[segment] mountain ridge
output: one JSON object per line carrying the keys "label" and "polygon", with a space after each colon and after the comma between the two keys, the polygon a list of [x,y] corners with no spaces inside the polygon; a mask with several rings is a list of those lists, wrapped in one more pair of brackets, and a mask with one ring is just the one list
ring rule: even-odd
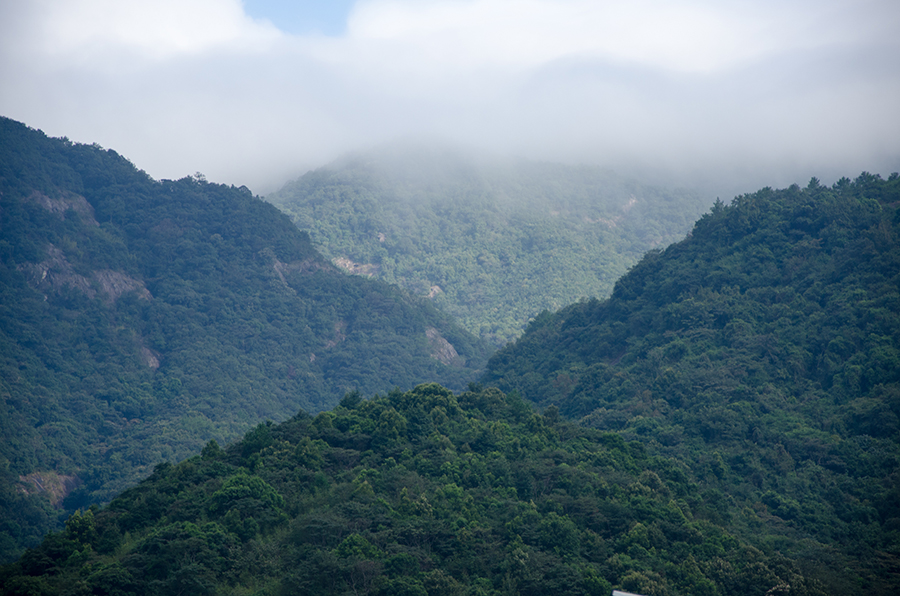
{"label": "mountain ridge", "polygon": [[[806,188],[766,189],[737,197],[729,206],[719,202],[698,221],[688,238],[661,251],[651,252],[618,281],[610,299],[586,301],[538,317],[520,339],[493,355],[482,380],[546,407],[552,405],[581,424],[615,432],[681,462],[707,483],[710,501],[717,503],[727,527],[760,546],[769,540],[844,591],[856,584],[873,594],[896,591],[895,569],[900,553],[896,530],[900,514],[900,494],[896,480],[900,465],[900,214],[900,176],[893,174],[887,179],[864,173],[853,181],[845,178],[826,188],[813,179]],[[753,515],[728,513],[734,507]]]}
{"label": "mountain ridge", "polygon": [[[900,554],[900,242],[900,177],[863,174],[852,181],[763,190],[713,205],[683,241],[647,254],[617,281],[608,300],[587,299],[536,317],[520,338],[491,357],[481,383],[457,393],[432,382],[366,399],[351,386],[333,409],[313,416],[302,411],[281,424],[261,423],[223,450],[215,439],[180,464],[159,463],[148,479],[120,493],[107,508],[83,508],[15,563],[0,568],[3,593],[366,593],[380,595],[608,594],[611,587],[654,596],[896,593]],[[393,357],[405,332],[432,366],[484,353],[472,337],[441,324],[438,311],[412,309],[422,300],[359,277],[342,276],[272,206],[261,206],[248,191],[211,184],[200,178],[153,182],[112,152],[36,137],[50,156],[73,152],[80,171],[52,158],[11,177],[16,159],[0,159],[2,314],[4,406],[37,418],[58,389],[75,376],[86,390],[65,396],[70,412],[42,419],[35,432],[63,447],[90,395],[107,401],[93,418],[103,432],[108,463],[142,455],[115,444],[116,423],[142,426],[155,406],[175,411],[184,431],[199,436],[222,404],[198,401],[231,383],[279,381],[276,391],[317,366],[377,379],[406,369]],[[328,295],[327,308],[305,307],[307,345],[254,371],[241,362],[242,352],[272,352],[293,320],[286,303]],[[349,351],[347,344],[393,313],[395,333],[378,349]],[[212,356],[223,338],[198,335],[219,325],[241,332],[220,366]],[[115,468],[108,465],[63,502],[82,507]],[[0,446],[6,461],[23,466],[38,442],[18,441]],[[45,369],[57,372],[26,392],[8,390]],[[207,208],[223,216],[220,229],[192,225]],[[91,200],[92,214],[58,190],[63,183]],[[3,437],[15,437],[28,420],[2,417]],[[71,478],[63,474],[30,476],[36,484],[64,486]],[[8,498],[13,482],[0,483],[0,506],[34,504]],[[115,362],[119,352],[141,365],[141,378]],[[266,235],[248,233],[269,216],[278,224]],[[51,311],[59,314],[53,327],[33,326]],[[85,319],[104,322],[85,335],[78,325]],[[232,295],[214,292],[233,287],[253,291]],[[138,191],[125,191],[137,175]]]}
{"label": "mountain ridge", "polygon": [[[458,390],[476,377],[489,349],[428,303],[381,282],[345,275],[316,252],[308,237],[275,208],[245,189],[214,184],[199,176],[157,182],[112,150],[51,138],[9,119],[0,120],[0,355],[3,446],[2,510],[9,518],[0,529],[0,549],[7,558],[24,539],[32,542],[57,525],[57,516],[108,498],[150,471],[155,462],[185,458],[210,439],[233,440],[258,420],[285,420],[301,408],[314,412],[334,406],[348,390],[370,395],[436,378]],[[18,480],[34,473],[79,477],[78,486],[55,509],[32,494],[36,485]],[[446,358],[440,342],[451,344],[458,357]]]}

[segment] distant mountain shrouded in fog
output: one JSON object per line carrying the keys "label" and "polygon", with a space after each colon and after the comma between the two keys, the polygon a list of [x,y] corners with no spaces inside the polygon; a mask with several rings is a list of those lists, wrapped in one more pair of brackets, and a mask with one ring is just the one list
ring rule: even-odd
{"label": "distant mountain shrouded in fog", "polygon": [[308,230],[317,249],[346,270],[398,284],[415,294],[428,297],[470,331],[499,346],[520,334],[529,320],[545,309],[555,310],[584,297],[606,297],[617,279],[649,249],[665,246],[683,236],[708,204],[693,192],[644,185],[601,168],[521,161],[492,161],[465,157],[462,153],[433,146],[398,144],[347,157],[307,174],[265,198],[289,214],[301,229]]}

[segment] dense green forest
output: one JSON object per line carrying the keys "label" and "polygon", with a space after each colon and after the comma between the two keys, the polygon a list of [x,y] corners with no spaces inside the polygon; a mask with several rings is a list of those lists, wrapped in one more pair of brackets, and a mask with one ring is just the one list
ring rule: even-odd
{"label": "dense green forest", "polygon": [[729,205],[718,203],[698,221],[688,238],[663,250],[650,253],[617,283],[610,299],[585,301],[538,317],[519,340],[493,356],[483,380],[543,406],[553,405],[583,425],[617,433],[627,441],[638,440],[654,455],[673,458],[700,479],[705,502],[719,523],[765,552],[778,551],[799,562],[809,575],[823,581],[832,593],[897,594],[900,590],[900,224],[900,176],[893,174],[887,180],[865,173],[853,181],[845,178],[828,188],[813,179],[806,188],[768,189],[738,197]]}
{"label": "dense green forest", "polygon": [[262,419],[285,420],[301,409],[314,413],[334,406],[347,391],[358,390],[367,396],[431,380],[459,390],[478,376],[489,348],[427,302],[382,282],[346,275],[325,260],[286,216],[245,189],[209,183],[200,175],[175,181],[155,181],[113,151],[52,138],[9,119],[0,120],[0,437],[0,560],[9,560],[79,507],[106,500],[148,474],[159,461],[177,461],[195,453],[210,439],[231,442]]}
{"label": "dense green forest", "polygon": [[545,309],[556,310],[583,297],[606,297],[617,279],[650,248],[664,246],[683,237],[694,221],[709,205],[692,192],[657,188],[618,176],[602,168],[519,161],[505,162],[466,158],[451,150],[399,145],[347,157],[305,175],[265,198],[289,214],[301,229],[307,230],[320,251],[344,268],[400,285],[416,295],[427,296],[470,331],[499,346],[520,334],[529,320]]}
{"label": "dense green forest", "polygon": [[[712,207],[681,242],[648,253],[617,281],[608,300],[586,299],[534,319],[521,337],[485,362],[489,348],[426,300],[380,281],[342,274],[285,215],[243,189],[212,184],[199,175],[176,181],[155,181],[114,152],[51,138],[12,121],[0,120],[0,552],[7,562],[67,517],[64,528],[0,570],[0,594],[369,594],[378,595],[607,594],[613,588],[654,596],[897,594],[900,585],[900,176],[863,175],[824,187],[814,178],[806,188],[764,189]],[[439,278],[402,273],[398,263],[426,244],[471,265],[504,255],[510,238],[491,231],[531,221],[515,255],[495,270],[514,271],[513,260],[543,261],[587,247],[579,225],[606,221],[605,231],[628,227],[614,200],[590,214],[583,178],[550,194],[537,181],[542,167],[552,181],[555,166],[528,165],[535,178],[463,167],[427,156],[389,168],[354,159],[310,174],[285,189],[302,186],[336,235],[346,225],[346,252],[330,253],[368,264],[419,293]],[[442,233],[492,239],[465,258]],[[493,341],[511,335],[522,311],[492,328],[469,325]],[[481,305],[489,275],[476,274],[471,306]],[[388,240],[403,224],[423,235]],[[327,221],[326,207],[343,206],[342,216]],[[352,238],[369,232],[370,253]]]}
{"label": "dense green forest", "polygon": [[519,397],[476,387],[457,396],[434,383],[364,401],[349,393],[337,408],[314,417],[302,413],[282,425],[260,425],[225,450],[211,441],[199,455],[176,465],[159,465],[149,479],[120,495],[107,508],[82,511],[69,519],[64,531],[48,536],[41,546],[0,571],[1,594],[116,594],[120,595],[219,594],[359,594],[410,596],[567,595],[609,596],[611,586],[653,596],[774,595],[825,595],[824,587],[787,558],[760,550],[722,527],[720,515],[689,471],[672,458],[654,455],[640,443],[626,441],[617,433],[581,428],[560,418],[554,409],[538,415]]}

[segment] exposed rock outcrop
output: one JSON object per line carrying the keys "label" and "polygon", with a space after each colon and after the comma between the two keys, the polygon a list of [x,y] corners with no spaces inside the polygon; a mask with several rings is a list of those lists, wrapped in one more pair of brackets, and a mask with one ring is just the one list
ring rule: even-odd
{"label": "exposed rock outcrop", "polygon": [[47,210],[63,219],[69,210],[73,211],[79,214],[84,222],[94,226],[100,226],[96,220],[94,210],[84,197],[67,191],[61,191],[59,198],[51,198],[38,191],[34,191],[27,199],[42,206]]}
{"label": "exposed rock outcrop", "polygon": [[96,297],[96,292],[88,278],[77,273],[62,251],[51,243],[46,249],[47,258],[39,263],[27,263],[17,266],[18,270],[23,272],[27,276],[29,284],[42,291],[53,290],[58,291],[66,287],[71,287],[79,290],[92,298]]}
{"label": "exposed rock outcrop", "polygon": [[95,271],[89,277],[76,273],[73,266],[58,247],[51,244],[46,247],[47,259],[38,263],[27,263],[19,265],[17,269],[25,274],[30,285],[41,291],[59,291],[67,287],[77,289],[91,298],[96,298],[99,289],[107,303],[113,303],[123,294],[133,291],[137,292],[139,298],[150,300],[152,296],[143,282],[118,271],[108,270]]}
{"label": "exposed rock outcrop", "polygon": [[433,327],[426,328],[426,334],[429,340],[431,357],[448,366],[463,366],[465,363],[465,358],[461,357],[454,348],[440,333],[437,329]]}
{"label": "exposed rock outcrop", "polygon": [[81,480],[75,475],[60,475],[53,471],[43,472],[36,471],[27,475],[19,477],[19,489],[22,493],[29,494],[45,493],[52,505],[59,506],[63,499],[73,490],[81,485]]}
{"label": "exposed rock outcrop", "polygon": [[347,258],[340,257],[333,260],[333,263],[338,267],[348,273],[356,275],[362,275],[368,277],[373,277],[380,272],[380,266],[376,264],[366,264],[356,263]]}
{"label": "exposed rock outcrop", "polygon": [[98,283],[108,302],[113,302],[125,293],[133,291],[137,292],[138,297],[144,299],[149,300],[153,297],[142,281],[133,278],[123,273],[111,270],[95,271],[93,277]]}

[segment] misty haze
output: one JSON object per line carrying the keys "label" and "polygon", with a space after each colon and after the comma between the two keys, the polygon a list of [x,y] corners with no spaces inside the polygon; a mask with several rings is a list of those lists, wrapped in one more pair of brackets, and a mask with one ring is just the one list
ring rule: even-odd
{"label": "misty haze", "polygon": [[812,175],[830,184],[845,174],[866,171],[887,175],[899,167],[900,42],[896,35],[900,7],[893,1],[691,2],[639,2],[626,5],[582,0],[514,4],[500,0],[466,1],[336,2],[327,10],[305,2],[290,10],[274,1],[205,0],[119,4],[113,0],[81,0],[40,3],[5,2],[0,12],[0,112],[53,135],[114,148],[156,177],[177,179],[199,170],[214,181],[247,186],[262,195],[350,151],[365,150],[399,138],[424,135],[498,155],[607,167],[625,174],[652,175],[669,184],[704,188],[725,198],[754,188],[805,183]]}

